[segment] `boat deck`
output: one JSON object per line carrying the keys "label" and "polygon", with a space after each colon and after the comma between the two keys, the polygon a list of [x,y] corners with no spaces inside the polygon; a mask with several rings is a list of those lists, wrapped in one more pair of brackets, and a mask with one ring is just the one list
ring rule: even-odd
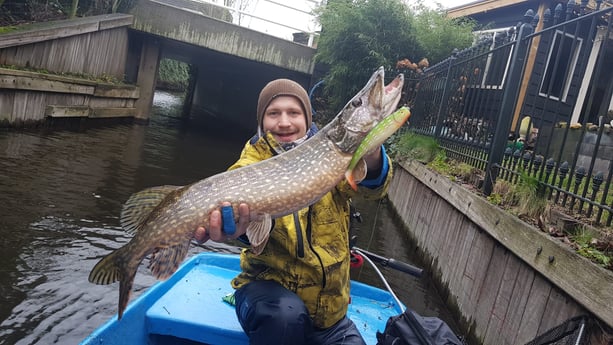
{"label": "boat deck", "polygon": [[[171,343],[177,343],[177,339],[187,340],[187,343],[220,344],[248,344],[248,339],[237,320],[233,306],[223,302],[222,298],[233,291],[229,281],[240,272],[239,257],[235,255],[208,253],[202,253],[191,258],[168,280],[155,285],[128,306],[123,318],[118,323],[115,317],[97,330],[91,336],[84,340],[83,345],[98,344],[112,345],[117,344],[164,344],[164,338]],[[352,281],[351,290],[352,301],[349,307],[348,315],[356,324],[368,344],[376,344],[376,331],[383,330],[389,317],[401,313],[389,293],[362,283]]]}

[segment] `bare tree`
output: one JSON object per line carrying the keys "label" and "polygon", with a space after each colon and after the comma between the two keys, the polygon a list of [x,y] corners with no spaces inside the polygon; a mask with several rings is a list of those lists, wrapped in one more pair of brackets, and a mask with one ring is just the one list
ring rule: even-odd
{"label": "bare tree", "polygon": [[244,15],[241,13],[247,10],[251,4],[251,0],[224,0],[224,6],[230,7],[235,9],[239,11],[237,14],[237,24],[240,25],[243,17]]}

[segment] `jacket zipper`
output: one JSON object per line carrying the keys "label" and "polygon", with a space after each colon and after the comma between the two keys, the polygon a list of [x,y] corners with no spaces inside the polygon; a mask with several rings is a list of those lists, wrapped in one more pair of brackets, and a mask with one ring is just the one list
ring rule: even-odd
{"label": "jacket zipper", "polygon": [[298,213],[296,211],[293,215],[294,223],[296,231],[297,237],[297,256],[300,258],[304,258],[305,253],[304,252],[304,239],[303,239],[301,227]]}
{"label": "jacket zipper", "polygon": [[317,252],[313,247],[311,239],[312,229],[311,223],[312,211],[312,206],[309,206],[309,208],[307,216],[307,225],[306,234],[309,247],[318,259],[320,266],[322,270],[322,288],[326,287],[327,278],[326,277],[326,273],[324,267],[323,262],[320,256]]}

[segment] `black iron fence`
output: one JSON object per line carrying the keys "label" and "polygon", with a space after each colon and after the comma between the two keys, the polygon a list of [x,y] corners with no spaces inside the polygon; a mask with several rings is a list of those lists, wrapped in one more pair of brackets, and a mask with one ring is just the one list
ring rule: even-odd
{"label": "black iron fence", "polygon": [[424,135],[435,137],[449,158],[472,165],[485,173],[482,189],[489,196],[498,178],[513,182],[528,174],[546,189],[548,199],[574,213],[581,215],[596,225],[612,226],[613,218],[613,110],[613,33],[611,29],[613,8],[599,9],[588,9],[585,1],[580,5],[567,4],[566,8],[559,4],[553,9],[544,11],[542,20],[530,10],[516,27],[481,32],[476,44],[423,71],[419,76],[407,79],[404,102],[413,108],[408,130]]}

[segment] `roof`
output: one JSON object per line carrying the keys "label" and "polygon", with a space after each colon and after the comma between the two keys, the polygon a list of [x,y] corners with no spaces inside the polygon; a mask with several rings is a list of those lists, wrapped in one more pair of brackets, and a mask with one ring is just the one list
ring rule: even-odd
{"label": "roof", "polygon": [[486,12],[510,6],[528,2],[534,1],[536,0],[478,0],[466,4],[448,9],[447,12],[448,17],[453,18],[463,17]]}
{"label": "roof", "polygon": [[[531,2],[536,3],[535,9],[537,8],[539,3],[544,1],[542,0],[478,0],[465,4],[447,9],[447,15],[451,18],[456,18],[469,16],[479,14],[483,14],[495,10],[499,10],[503,8]],[[588,0],[587,8],[594,10],[598,5],[595,0]],[[612,6],[613,0],[604,0],[601,4],[601,9]],[[566,1],[559,1],[562,2]]]}

